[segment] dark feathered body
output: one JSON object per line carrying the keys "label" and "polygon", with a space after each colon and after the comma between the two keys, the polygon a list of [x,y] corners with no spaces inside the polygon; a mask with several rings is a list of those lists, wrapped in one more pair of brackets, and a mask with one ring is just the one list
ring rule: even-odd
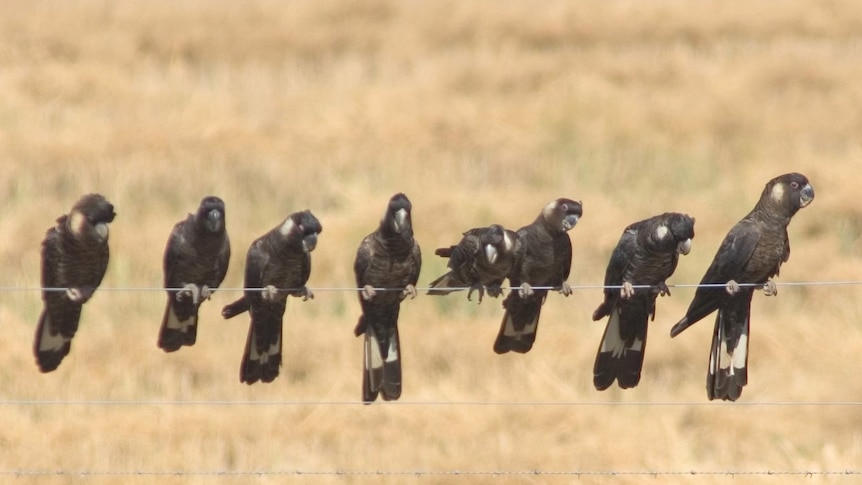
{"label": "dark feathered body", "polygon": [[227,319],[246,311],[250,312],[251,320],[240,371],[240,381],[250,385],[258,381],[271,382],[278,376],[282,358],[282,328],[287,296],[291,295],[305,299],[313,297],[305,285],[310,275],[311,267],[310,253],[316,246],[318,234],[323,230],[319,222],[308,210],[292,214],[281,224],[259,238],[252,243],[247,254],[244,283],[245,289],[243,297],[223,308],[222,315]]}
{"label": "dark feathered body", "polygon": [[429,295],[444,295],[460,289],[469,288],[471,293],[475,290],[480,292],[480,302],[485,288],[490,296],[495,297],[501,295],[501,286],[514,264],[519,264],[524,254],[524,248],[517,233],[506,229],[496,224],[485,228],[474,228],[464,233],[462,238],[456,246],[438,249],[435,254],[449,258],[449,271],[429,284]]}
{"label": "dark feathered body", "polygon": [[[606,271],[604,285],[618,287],[604,289],[604,300],[593,314],[593,321],[609,317],[596,358],[594,368],[594,385],[599,390],[607,389],[616,380],[622,389],[634,387],[639,383],[645,351],[648,321],[654,319],[656,298],[661,293],[669,293],[665,282],[675,271],[680,254],[688,254],[694,234],[694,219],[686,215],[677,213],[665,213],[630,225],[624,231],[612,254]],[[651,288],[633,288],[650,284]]]}
{"label": "dark feathered body", "polygon": [[167,289],[167,302],[157,342],[157,346],[167,352],[177,351],[181,346],[193,346],[196,340],[199,307],[222,282],[227,272],[230,256],[230,245],[225,226],[225,204],[220,198],[211,196],[203,199],[197,211],[175,225],[168,240],[163,258],[164,284]]}
{"label": "dark feathered body", "polygon": [[[55,226],[48,230],[42,245],[42,286],[50,290],[43,290],[44,308],[40,316],[35,336],[34,351],[37,363],[42,373],[55,370],[70,350],[71,341],[77,331],[82,307],[92,296],[104,276],[109,261],[108,225],[115,217],[113,205],[98,194],[90,194],[81,198],[73,207],[70,213],[57,219]],[[64,291],[51,291],[50,288],[68,288]]]}
{"label": "dark feathered body", "polygon": [[[707,381],[708,399],[736,400],[747,382],[748,341],[750,321],[750,306],[755,287],[733,287],[737,284],[750,284],[763,285],[773,276],[778,275],[781,265],[789,259],[790,247],[786,229],[792,217],[799,209],[808,205],[814,197],[814,190],[804,175],[793,173],[776,177],[767,183],[755,208],[732,228],[721,244],[712,263],[700,283],[728,285],[728,289],[709,287],[698,288],[686,314],[670,331],[673,338],[691,325],[717,310]],[[763,288],[774,295],[774,283],[771,288]]]}
{"label": "dark feathered body", "polygon": [[[401,395],[401,375],[400,342],[397,324],[401,301],[407,296],[416,296],[415,288],[421,268],[421,250],[413,237],[411,212],[412,206],[404,194],[397,194],[390,199],[387,209],[378,229],[364,238],[358,248],[354,265],[354,271],[358,287],[363,289],[359,297],[362,312],[355,330],[355,336],[364,335],[363,390],[363,402],[373,402],[381,392],[384,400],[396,400]],[[381,288],[399,289],[395,291],[374,291]]]}
{"label": "dark feathered body", "polygon": [[524,353],[530,350],[535,339],[541,307],[548,293],[548,289],[532,289],[532,287],[550,287],[557,288],[566,295],[572,293],[566,281],[569,275],[572,257],[572,247],[567,231],[573,228],[582,214],[582,204],[573,200],[560,198],[548,204],[534,222],[518,230],[520,241],[524,248],[524,255],[519,264],[513,265],[509,278],[512,287],[521,287],[522,290],[510,292],[503,303],[505,311],[500,330],[494,345],[494,351],[498,353],[515,352]]}

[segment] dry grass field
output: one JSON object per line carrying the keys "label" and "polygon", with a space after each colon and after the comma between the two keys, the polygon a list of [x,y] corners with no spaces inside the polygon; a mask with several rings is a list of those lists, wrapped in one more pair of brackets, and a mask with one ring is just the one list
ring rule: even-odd
{"label": "dry grass field", "polygon": [[[671,341],[667,334],[694,294],[685,287],[660,300],[639,388],[598,392],[592,386],[592,364],[604,324],[590,321],[602,291],[592,288],[548,297],[536,345],[529,354],[497,356],[490,350],[502,313],[499,300],[468,303],[462,293],[444,298],[421,296],[401,307],[404,391],[400,404],[359,405],[361,342],[351,334],[360,309],[353,292],[319,291],[310,303],[291,298],[285,318],[285,365],[273,384],[240,385],[237,373],[249,319],[221,320],[219,309],[238,295],[233,289],[217,293],[203,308],[197,345],[167,355],[154,346],[166,296],[161,291],[111,291],[161,286],[161,256],[170,228],[210,193],[224,198],[234,255],[224,287],[240,288],[247,244],[295,210],[310,208],[324,224],[308,286],[318,288],[353,286],[352,263],[360,238],[375,228],[389,196],[403,190],[413,201],[416,236],[426,253],[420,286],[442,273],[445,262],[432,249],[456,242],[465,229],[497,222],[513,229],[532,221],[547,202],[562,195],[584,201],[585,216],[570,234],[575,253],[570,284],[599,285],[611,250],[626,224],[665,211],[684,211],[697,218],[695,245],[669,283],[697,283],[728,228],[750,210],[768,178],[793,170],[807,174],[818,196],[789,226],[793,252],[778,282],[862,280],[862,13],[856,1],[692,2],[682,0],[583,2],[328,0],[73,2],[0,0],[0,329],[0,481],[14,483],[570,483],[740,483],[853,483],[859,476],[674,475],[661,472],[861,471],[862,407],[815,404],[862,402],[862,286],[782,286],[777,298],[754,297],[749,384],[738,403],[707,403],[704,384],[713,319],[707,319]],[[50,375],[39,374],[30,349],[39,310],[39,246],[45,231],[81,194],[100,191],[116,205],[109,267],[101,289],[86,307],[70,356]],[[505,475],[527,472],[659,472],[657,476]],[[378,476],[377,472],[433,472]]]}

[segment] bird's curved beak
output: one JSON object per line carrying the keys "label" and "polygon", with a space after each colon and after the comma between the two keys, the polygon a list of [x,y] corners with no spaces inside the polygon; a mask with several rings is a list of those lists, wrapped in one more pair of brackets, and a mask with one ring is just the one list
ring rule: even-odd
{"label": "bird's curved beak", "polygon": [[107,239],[109,232],[108,224],[100,222],[95,225],[94,228],[99,237],[103,240]]}
{"label": "bird's curved beak", "polygon": [[401,233],[405,228],[407,218],[408,214],[406,209],[400,209],[395,213],[394,220],[394,228],[397,233]]}
{"label": "bird's curved beak", "polygon": [[689,254],[692,244],[692,238],[688,238],[683,241],[679,242],[677,248],[678,253],[685,255]]}
{"label": "bird's curved beak", "polygon": [[316,233],[312,233],[307,235],[303,238],[302,244],[304,252],[308,253],[314,250],[316,246],[317,242],[318,234]]}
{"label": "bird's curved beak", "polygon": [[568,214],[564,219],[562,224],[565,231],[568,231],[575,227],[575,226],[579,220],[579,216],[575,214]]}
{"label": "bird's curved beak", "polygon": [[812,185],[806,184],[800,192],[800,206],[805,207],[813,201],[814,197],[814,190]]}
{"label": "bird's curved beak", "polygon": [[207,214],[206,225],[208,230],[212,232],[218,232],[221,228],[223,224],[223,220],[221,214],[218,210],[212,209]]}
{"label": "bird's curved beak", "polygon": [[494,246],[490,244],[485,244],[485,254],[487,259],[490,264],[494,264],[498,256],[498,252]]}

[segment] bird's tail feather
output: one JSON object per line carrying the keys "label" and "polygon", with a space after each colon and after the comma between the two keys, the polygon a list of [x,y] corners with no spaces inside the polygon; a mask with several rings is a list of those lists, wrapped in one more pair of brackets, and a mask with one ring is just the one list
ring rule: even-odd
{"label": "bird's tail feather", "polygon": [[[378,328],[374,325],[366,325],[365,330],[363,372],[363,402],[368,403],[375,401],[379,393],[386,401],[399,399],[401,393],[401,385],[402,377],[400,355],[400,341],[397,326],[390,328]],[[389,335],[380,335],[380,332],[387,332]]]}
{"label": "bird's tail feather", "polygon": [[53,371],[59,366],[65,356],[69,354],[71,343],[71,338],[68,338],[59,333],[53,334],[51,331],[52,325],[47,311],[43,311],[39,319],[36,331],[34,345],[34,353],[37,364],[41,372],[45,373]]}
{"label": "bird's tail feather", "polygon": [[449,247],[441,248],[437,248],[435,251],[435,255],[446,258],[450,258],[452,253],[455,248],[455,246],[451,246]]}
{"label": "bird's tail feather", "polygon": [[240,369],[240,381],[249,385],[259,381],[266,383],[272,382],[279,374],[282,358],[282,337],[280,329],[274,342],[269,339],[264,340],[252,320],[250,327]]}
{"label": "bird's tail feather", "polygon": [[246,298],[243,296],[237,300],[223,307],[221,314],[225,319],[229,319],[234,317],[249,310],[249,304]]}
{"label": "bird's tail feather", "polygon": [[501,354],[511,351],[519,353],[526,353],[531,349],[536,337],[537,328],[543,300],[539,299],[522,300],[516,293],[511,293],[504,302],[506,308],[498,335],[494,345],[494,352]]}
{"label": "bird's tail feather", "polygon": [[383,361],[383,380],[381,390],[383,399],[387,401],[396,400],[400,397],[401,393],[402,374],[401,370],[400,351],[400,340],[397,325],[388,339],[389,346]]}
{"label": "bird's tail feather", "polygon": [[167,352],[173,352],[179,350],[183,345],[190,346],[195,344],[196,340],[197,326],[198,318],[196,312],[185,321],[181,321],[177,315],[172,305],[168,301],[163,318],[157,342],[158,347]]}
{"label": "bird's tail feather", "polygon": [[[619,307],[612,309],[596,358],[594,366],[594,385],[597,390],[606,390],[616,380],[620,388],[625,389],[636,387],[640,379],[646,342],[646,333],[647,315],[643,315],[644,335],[643,339],[632,336],[623,337],[621,326],[621,313]],[[630,322],[629,325],[637,325],[641,322]]]}
{"label": "bird's tail feather", "polygon": [[381,350],[381,345],[374,329],[370,326],[365,326],[363,373],[363,402],[368,403],[375,401],[381,388],[384,377],[383,363],[384,359]]}
{"label": "bird's tail feather", "polygon": [[452,287],[459,287],[464,286],[454,281],[452,271],[449,271],[444,274],[430,283],[427,294],[436,296],[449,294],[455,291],[458,291],[462,288],[454,289],[448,289]]}
{"label": "bird's tail feather", "polygon": [[[707,392],[709,400],[719,399],[733,401],[737,400],[740,396],[743,388],[747,383],[747,370],[749,319],[747,312],[743,315],[737,312],[730,312],[720,308],[716,318],[716,322],[712,342],[709,367],[707,378]],[[740,326],[741,333],[735,337],[729,334],[734,325],[733,319],[743,317],[745,322],[735,323]]]}

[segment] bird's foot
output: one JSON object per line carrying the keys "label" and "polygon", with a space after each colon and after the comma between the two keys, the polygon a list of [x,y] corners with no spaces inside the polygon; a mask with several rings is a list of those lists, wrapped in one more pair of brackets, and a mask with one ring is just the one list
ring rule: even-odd
{"label": "bird's foot", "polygon": [[95,290],[91,288],[67,288],[65,294],[68,299],[73,302],[82,304],[87,302],[94,292]]}
{"label": "bird's foot", "polygon": [[376,291],[372,285],[365,285],[360,292],[362,298],[367,301],[372,299],[376,295]]}
{"label": "bird's foot", "polygon": [[417,295],[417,291],[414,285],[410,284],[408,284],[404,289],[402,292],[401,297],[403,299],[409,296],[411,298],[409,299],[414,299]]}
{"label": "bird's foot", "polygon": [[75,302],[79,302],[82,298],[82,293],[80,289],[76,288],[68,288],[65,293],[67,298],[71,301]]}
{"label": "bird's foot", "polygon": [[190,283],[183,285],[182,289],[176,293],[176,297],[177,301],[183,301],[189,298],[191,298],[194,305],[196,305],[200,302],[201,298],[201,290],[197,285]]}
{"label": "bird's foot", "polygon": [[739,292],[740,288],[739,284],[734,280],[729,280],[731,281],[728,281],[725,288],[727,293],[732,296]]}
{"label": "bird's foot", "polygon": [[495,298],[498,297],[502,294],[502,290],[501,285],[497,284],[493,284],[485,287],[488,296]]}
{"label": "bird's foot", "polygon": [[262,298],[266,301],[274,301],[278,298],[279,293],[278,289],[273,285],[267,285],[261,290]]}
{"label": "bird's foot", "polygon": [[563,295],[567,297],[571,295],[573,291],[570,285],[565,281],[563,281],[561,285],[558,289],[559,292]]}
{"label": "bird's foot", "polygon": [[771,280],[767,280],[764,284],[762,288],[763,292],[765,296],[776,296],[778,291],[777,285]]}
{"label": "bird's foot", "polygon": [[525,282],[520,285],[519,292],[519,296],[522,298],[526,298],[532,295],[533,295],[534,291],[531,286],[530,284]]}
{"label": "bird's foot", "polygon": [[200,291],[200,301],[209,300],[214,292],[214,290],[209,288],[207,285],[202,285]]}
{"label": "bird's foot", "polygon": [[306,301],[309,300],[314,299],[314,295],[312,291],[308,288],[306,286],[302,286],[298,292],[297,296],[301,297],[302,301]]}
{"label": "bird's foot", "polygon": [[666,283],[663,281],[658,283],[656,286],[657,287],[659,296],[670,296],[671,294],[669,288]]}
{"label": "bird's foot", "polygon": [[484,296],[485,290],[483,284],[477,283],[470,287],[468,291],[467,296],[468,301],[472,301],[471,296],[474,291],[478,292],[478,302],[480,305]]}
{"label": "bird's foot", "polygon": [[622,285],[620,292],[620,297],[627,300],[632,298],[635,292],[633,286],[631,282],[625,281]]}

